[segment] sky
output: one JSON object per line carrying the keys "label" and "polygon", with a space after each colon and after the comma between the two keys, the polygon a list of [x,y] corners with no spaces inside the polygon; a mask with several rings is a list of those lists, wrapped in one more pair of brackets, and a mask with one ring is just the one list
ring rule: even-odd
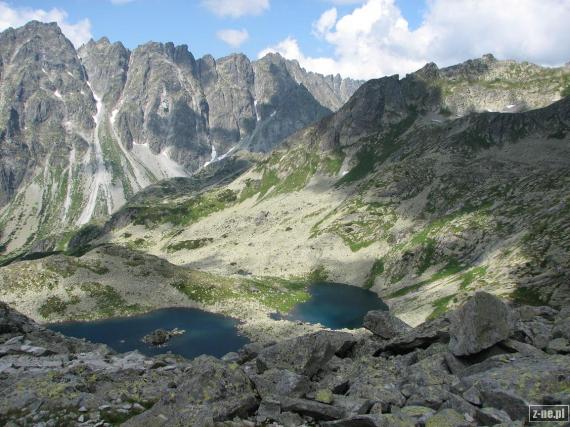
{"label": "sky", "polygon": [[524,60],[548,66],[557,66],[570,62],[570,0],[165,0],[0,0],[0,30],[20,26],[32,19],[58,23],[67,37],[78,47],[92,38],[108,37],[112,42],[120,41],[131,50],[148,41],[172,42],[187,45],[196,58],[208,54],[218,57],[241,51],[254,60],[270,52],[277,52],[290,59],[296,59],[306,69],[324,74],[340,74],[344,77],[367,79],[396,74],[404,75],[422,67],[426,62],[434,62],[440,66],[447,66],[491,52],[499,59]]}

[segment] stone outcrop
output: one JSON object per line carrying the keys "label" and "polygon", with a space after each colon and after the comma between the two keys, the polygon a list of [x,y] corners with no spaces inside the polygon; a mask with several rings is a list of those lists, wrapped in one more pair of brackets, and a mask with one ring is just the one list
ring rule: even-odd
{"label": "stone outcrop", "polygon": [[159,346],[167,343],[172,337],[177,335],[181,335],[185,333],[185,331],[176,328],[172,330],[157,329],[146,335],[142,339],[142,341],[150,345]]}
{"label": "stone outcrop", "polygon": [[368,312],[364,318],[363,327],[369,330],[376,335],[386,339],[391,339],[398,335],[403,334],[412,328],[404,322],[387,311],[376,310]]}
{"label": "stone outcrop", "polygon": [[[570,375],[570,356],[550,343],[561,338],[552,338],[547,345],[551,352],[547,353],[521,341],[520,329],[510,329],[506,340],[500,322],[488,323],[478,352],[472,345],[468,356],[456,356],[449,350],[450,341],[464,331],[458,323],[465,322],[476,334],[481,323],[470,324],[465,318],[480,320],[503,302],[489,295],[477,294],[450,316],[450,324],[440,320],[430,321],[418,328],[403,331],[391,340],[334,331],[322,332],[263,346],[253,343],[221,360],[203,355],[191,361],[167,355],[149,359],[137,353],[116,354],[105,347],[66,337],[42,328],[4,304],[0,304],[0,385],[4,393],[0,405],[0,422],[6,424],[55,423],[89,425],[123,422],[128,426],[185,425],[261,425],[275,423],[279,425],[364,426],[471,426],[504,424],[515,425],[526,422],[528,404],[560,404],[569,400],[567,379]],[[546,307],[521,306],[516,309],[521,323],[542,319],[551,331],[568,318],[567,310],[559,312]],[[405,345],[405,352],[393,353],[396,345]],[[392,351],[385,351],[386,342],[390,343]]]}
{"label": "stone outcrop", "polygon": [[477,292],[473,298],[452,314],[455,317],[451,320],[449,349],[455,356],[463,356],[478,353],[506,339],[512,334],[514,325],[513,316],[509,307],[497,297],[485,292]]}

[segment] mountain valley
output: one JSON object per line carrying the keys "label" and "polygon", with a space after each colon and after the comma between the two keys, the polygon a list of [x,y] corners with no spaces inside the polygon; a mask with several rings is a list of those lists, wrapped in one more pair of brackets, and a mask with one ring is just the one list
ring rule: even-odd
{"label": "mountain valley", "polygon": [[[0,382],[10,393],[0,405],[0,423],[17,418],[21,425],[32,425],[32,417],[98,425],[189,425],[271,425],[386,426],[436,426],[456,416],[455,425],[522,425],[516,411],[530,402],[557,404],[568,400],[570,339],[567,332],[570,296],[570,65],[552,68],[485,55],[447,68],[430,63],[413,73],[362,81],[313,73],[275,53],[252,62],[242,53],[216,59],[209,55],[196,60],[185,45],[151,42],[130,50],[105,38],[75,48],[56,25],[34,22],[0,33]],[[170,354],[151,358],[136,353],[116,354],[107,347],[55,334],[42,326],[55,322],[86,321],[132,316],[168,308],[195,308],[237,319],[236,330],[252,343],[219,359],[203,356],[191,361]],[[311,299],[311,284],[349,284],[371,290],[390,310],[369,311],[362,328],[334,330],[321,324],[287,318],[287,313]],[[17,374],[31,387],[29,401],[16,385]],[[45,418],[31,402],[36,398],[51,408]],[[229,388],[213,384],[202,372],[208,372]],[[553,375],[540,379],[536,371],[548,368]]]}

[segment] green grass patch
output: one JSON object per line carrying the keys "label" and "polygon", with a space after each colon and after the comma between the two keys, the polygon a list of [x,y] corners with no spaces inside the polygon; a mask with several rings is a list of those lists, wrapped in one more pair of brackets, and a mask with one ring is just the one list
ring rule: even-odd
{"label": "green grass patch", "polygon": [[77,260],[73,258],[53,258],[47,260],[45,263],[45,268],[50,271],[55,273],[65,278],[69,277],[75,274],[78,269],[85,269],[99,275],[107,274],[110,270],[98,260],[91,262]]}
{"label": "green grass patch", "polygon": [[385,269],[384,259],[382,258],[374,261],[369,274],[364,284],[364,288],[369,289],[373,287],[376,277],[381,275],[384,273]]}
{"label": "green grass patch", "polygon": [[49,319],[54,315],[63,316],[70,305],[78,304],[80,301],[78,296],[74,296],[68,301],[63,301],[60,297],[56,296],[51,296],[46,299],[46,300],[40,307],[37,312],[45,319]]}
{"label": "green grass patch", "polygon": [[292,281],[283,279],[271,278],[263,278],[259,279],[250,279],[240,288],[245,291],[248,298],[257,300],[264,305],[281,313],[286,313],[293,309],[298,304],[307,301],[310,297],[306,289],[308,283],[300,281]]}
{"label": "green grass patch", "polygon": [[122,297],[113,287],[96,282],[88,282],[80,284],[80,287],[87,295],[95,300],[96,308],[101,317],[110,317],[118,315],[123,315],[136,313],[142,311],[142,307],[137,304],[128,304]]}
{"label": "green grass patch", "polygon": [[187,201],[176,203],[169,203],[144,206],[131,206],[137,210],[133,221],[135,225],[150,225],[170,223],[177,226],[190,224],[213,213],[223,210],[235,203],[237,195],[225,191],[212,193],[197,196]]}
{"label": "green grass patch", "polygon": [[223,301],[230,300],[235,301],[238,305],[240,299],[252,300],[257,301],[269,308],[284,313],[289,311],[297,304],[307,300],[311,297],[306,290],[309,283],[306,279],[292,280],[268,277],[236,279],[220,277],[209,273],[195,271],[190,273],[184,278],[179,278],[170,284],[193,300],[208,305]]}
{"label": "green grass patch", "polygon": [[280,180],[275,171],[271,170],[265,170],[259,185],[259,197],[262,197],[269,192],[270,189],[278,184]]}
{"label": "green grass patch", "polygon": [[434,308],[433,312],[428,316],[427,320],[432,320],[441,316],[448,311],[448,304],[452,301],[455,296],[455,294],[438,299],[431,304]]}
{"label": "green grass patch", "polygon": [[240,203],[251,197],[258,196],[258,199],[262,197],[270,191],[274,187],[281,182],[280,178],[278,177],[277,172],[272,169],[264,168],[262,178],[259,180],[255,180],[248,178],[245,182],[245,186],[240,193],[239,198]]}
{"label": "green grass patch", "polygon": [[516,303],[526,305],[536,306],[540,306],[547,305],[549,301],[544,301],[541,294],[537,288],[529,287],[518,287],[515,291],[511,293],[511,297]]}
{"label": "green grass patch", "polygon": [[414,284],[400,289],[390,294],[386,297],[387,299],[401,297],[415,291],[428,284],[441,280],[458,273],[466,268],[456,260],[452,259],[448,263],[444,268],[434,274],[428,279]]}
{"label": "green grass patch", "polygon": [[336,175],[340,172],[344,159],[344,155],[331,157],[327,156],[322,163],[322,167],[323,171],[329,175]]}
{"label": "green grass patch", "polygon": [[426,238],[423,251],[420,265],[418,266],[417,273],[419,275],[423,274],[430,266],[432,266],[435,253],[435,247],[436,243],[434,239],[430,238]]}
{"label": "green grass patch", "polygon": [[396,298],[404,296],[419,289],[424,285],[428,282],[427,281],[423,281],[406,287],[404,287],[392,293],[385,297],[387,299]]}
{"label": "green grass patch", "polygon": [[318,266],[310,272],[307,276],[307,282],[311,284],[311,283],[315,283],[326,282],[328,279],[329,275],[324,266]]}
{"label": "green grass patch", "polygon": [[412,126],[417,117],[417,113],[411,110],[407,117],[396,124],[391,126],[385,135],[375,137],[371,140],[367,141],[363,147],[356,155],[356,165],[345,175],[337,181],[336,186],[348,184],[361,180],[374,171],[375,166],[384,162],[395,152],[398,150],[399,146],[396,141],[403,134]]}
{"label": "green grass patch", "polygon": [[487,266],[481,266],[479,267],[475,267],[464,273],[460,277],[461,282],[459,286],[461,290],[465,290],[470,287],[473,282],[485,276],[487,272]]}

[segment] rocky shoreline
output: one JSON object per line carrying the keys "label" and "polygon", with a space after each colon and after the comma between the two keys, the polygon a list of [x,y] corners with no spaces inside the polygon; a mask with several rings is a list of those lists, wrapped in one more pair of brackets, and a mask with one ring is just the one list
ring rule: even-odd
{"label": "rocky shoreline", "polygon": [[273,343],[252,343],[219,359],[203,355],[191,361],[171,355],[145,357],[136,352],[116,354],[105,346],[66,337],[46,329],[0,302],[0,386],[4,392],[0,404],[0,423],[7,426],[106,425],[149,426],[171,425],[216,426],[434,426],[525,425],[529,404],[567,404],[570,400],[570,310],[530,306],[511,307],[490,294],[479,292],[454,312],[412,328],[385,312],[369,312],[364,325],[373,333],[334,331],[321,331]]}

